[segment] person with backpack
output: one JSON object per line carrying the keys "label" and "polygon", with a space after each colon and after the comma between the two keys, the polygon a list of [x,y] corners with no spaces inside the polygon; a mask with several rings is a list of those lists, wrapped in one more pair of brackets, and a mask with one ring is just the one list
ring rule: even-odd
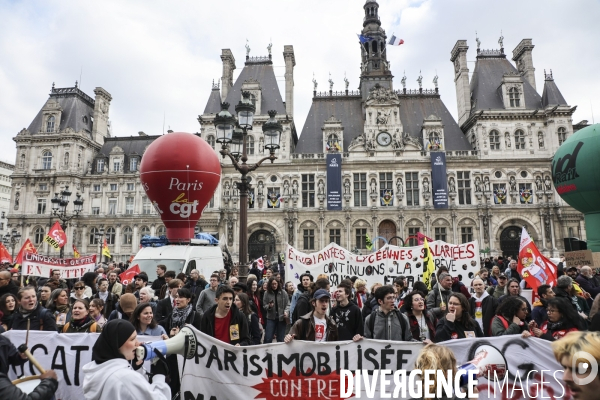
{"label": "person with backpack", "polygon": [[330,301],[330,293],[324,289],[318,289],[313,293],[311,302],[312,308],[312,312],[299,317],[290,330],[289,334],[284,337],[284,343],[290,343],[293,339],[319,342],[330,342],[338,340],[338,334],[337,327],[333,319],[326,315]]}
{"label": "person with backpack", "polygon": [[496,314],[491,323],[491,328],[492,336],[501,336],[505,335],[529,333],[529,326],[525,321],[527,314],[527,305],[519,297],[507,297],[502,304],[498,308]]}
{"label": "person with backpack", "polygon": [[433,317],[437,320],[441,319],[446,313],[448,301],[449,298],[452,293],[453,280],[451,275],[447,273],[441,273],[436,284],[432,288],[427,296],[426,303],[427,309],[432,313]]}
{"label": "person with backpack", "polygon": [[71,314],[72,315],[71,320],[66,323],[62,331],[64,333],[99,333],[101,329],[94,319],[89,316],[89,304],[87,300],[83,299],[78,299],[73,304]]}
{"label": "person with backpack", "polygon": [[57,330],[55,318],[51,312],[39,305],[35,288],[31,286],[27,286],[19,289],[17,296],[20,303],[18,308],[15,312],[10,329],[15,330],[35,330],[52,332]]}
{"label": "person with backpack", "polygon": [[304,272],[300,277],[301,283],[297,285],[297,290],[293,294],[291,299],[290,308],[290,314],[292,315],[290,323],[293,325],[296,319],[294,319],[294,311],[298,300],[301,295],[310,289],[310,286],[313,281],[313,276],[308,272]]}
{"label": "person with backpack", "polygon": [[378,288],[375,292],[375,297],[379,306],[377,310],[373,311],[365,320],[364,333],[364,338],[400,341],[414,341],[409,323],[408,318],[399,311],[395,306],[396,297],[394,288],[390,285],[385,285]]}

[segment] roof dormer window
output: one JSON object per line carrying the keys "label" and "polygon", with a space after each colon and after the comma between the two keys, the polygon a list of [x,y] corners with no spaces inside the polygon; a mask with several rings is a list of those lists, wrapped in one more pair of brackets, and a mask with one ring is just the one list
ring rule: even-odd
{"label": "roof dormer window", "polygon": [[97,162],[97,172],[101,172],[100,173],[104,172],[105,160],[103,159],[98,159]]}
{"label": "roof dormer window", "polygon": [[518,88],[514,87],[513,87],[508,90],[509,97],[510,107],[520,107],[520,94]]}
{"label": "roof dormer window", "polygon": [[47,133],[51,133],[54,132],[55,124],[55,117],[52,115],[48,117],[46,125],[46,131]]}

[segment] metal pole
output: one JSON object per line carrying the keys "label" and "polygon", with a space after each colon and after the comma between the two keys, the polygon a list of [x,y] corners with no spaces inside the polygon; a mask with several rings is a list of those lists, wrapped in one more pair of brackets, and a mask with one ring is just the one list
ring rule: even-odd
{"label": "metal pole", "polygon": [[247,206],[248,198],[248,184],[246,174],[242,174],[241,182],[237,185],[240,192],[240,207],[239,230],[239,265],[245,265],[248,261],[248,217],[247,212],[248,204]]}
{"label": "metal pole", "polygon": [[[60,248],[59,258],[62,259],[64,258],[64,246]],[[63,224],[61,224],[61,229],[62,227],[63,233],[64,231],[66,236],[66,223],[65,225],[63,221]]]}

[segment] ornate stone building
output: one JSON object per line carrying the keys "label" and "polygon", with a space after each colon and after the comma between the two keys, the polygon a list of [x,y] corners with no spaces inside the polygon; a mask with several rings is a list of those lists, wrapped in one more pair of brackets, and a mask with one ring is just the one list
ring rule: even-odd
{"label": "ornate stone building", "polygon": [[[292,46],[284,46],[285,78],[284,99],[276,81],[270,47],[267,56],[252,57],[248,46],[241,74],[233,81],[236,59],[229,49],[222,50],[223,71],[220,83],[214,84],[199,120],[202,136],[218,152],[213,121],[225,101],[232,113],[244,90],[250,92],[256,107],[254,126],[248,137],[249,163],[263,157],[264,141],[261,126],[268,118],[267,112],[274,109],[284,128],[276,162],[264,165],[250,175],[252,186],[248,216],[250,257],[281,252],[287,242],[310,253],[333,241],[349,249],[365,249],[366,237],[409,237],[420,231],[430,237],[456,243],[476,240],[493,255],[517,253],[521,226],[525,226],[544,253],[555,256],[563,250],[562,237],[575,236],[586,239],[582,215],[566,205],[555,193],[551,180],[550,159],[560,144],[574,132],[572,117],[575,107],[569,106],[553,80],[552,72],[545,75],[541,96],[536,87],[530,38],[522,40],[512,52],[512,63],[506,55],[502,37],[499,49],[483,50],[477,41],[475,68],[470,78],[467,62],[468,42],[459,40],[449,54],[455,73],[458,121],[453,118],[443,102],[434,78],[434,88],[424,88],[420,76],[417,88],[407,88],[406,76],[401,79],[401,88],[394,88],[393,72],[387,59],[387,36],[380,24],[377,1],[366,1],[361,41],[358,47],[361,70],[359,89],[352,92],[346,79],[344,91],[334,91],[331,78],[328,90],[318,92],[318,83],[313,80],[313,101],[299,136],[293,111],[295,54]],[[157,136],[111,137],[108,116],[111,95],[97,87],[94,100],[76,88],[53,89],[47,102],[31,124],[16,136],[17,156],[9,224],[20,227],[22,234],[39,244],[51,222],[50,197],[66,185],[85,196],[84,213],[70,225],[68,234],[83,254],[98,251],[94,233],[102,226],[115,259],[123,260],[136,251],[142,234],[163,234],[164,228],[139,184],[138,166],[145,149]],[[237,255],[239,196],[234,184],[239,177],[228,159],[224,159],[222,182],[198,224],[204,231],[215,233]],[[341,211],[326,210],[326,154],[339,154],[342,164],[343,206]],[[449,208],[434,209],[432,195],[431,151],[446,152]]]}

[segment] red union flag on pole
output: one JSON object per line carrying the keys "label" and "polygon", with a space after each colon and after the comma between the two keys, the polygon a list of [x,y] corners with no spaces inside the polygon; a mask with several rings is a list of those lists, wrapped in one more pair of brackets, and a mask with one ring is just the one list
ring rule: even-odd
{"label": "red union flag on pole", "polygon": [[35,247],[32,243],[29,238],[28,238],[23,245],[16,258],[15,259],[15,266],[20,265],[22,264],[23,260],[23,255],[26,253],[37,253],[37,251]]}
{"label": "red union flag on pole", "polygon": [[124,272],[119,275],[120,280],[123,285],[126,285],[133,281],[135,276],[136,275],[140,273],[140,269],[138,264],[136,264],[128,269]]}
{"label": "red union flag on pole", "polygon": [[13,262],[12,258],[9,252],[4,245],[0,242],[0,263],[8,263],[12,264]]}
{"label": "red union flag on pole", "polygon": [[546,283],[552,287],[556,286],[557,276],[557,267],[547,258],[541,254],[531,238],[525,228],[523,228],[521,236],[517,270],[535,292],[538,286]]}
{"label": "red union flag on pole", "polygon": [[53,247],[57,250],[63,247],[66,243],[67,239],[66,235],[58,221],[56,221],[44,239],[44,241],[49,243]]}

